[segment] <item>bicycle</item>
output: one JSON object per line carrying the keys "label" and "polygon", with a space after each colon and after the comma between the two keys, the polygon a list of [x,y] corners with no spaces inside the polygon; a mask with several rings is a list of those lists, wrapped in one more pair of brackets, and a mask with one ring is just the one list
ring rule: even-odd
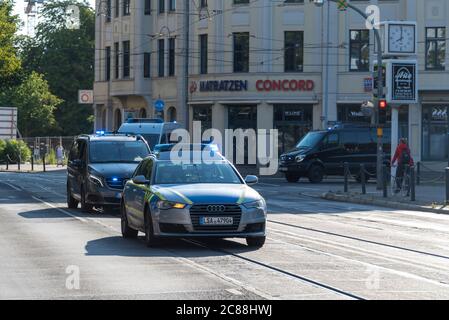
{"label": "bicycle", "polygon": [[[411,186],[411,178],[410,167],[406,165],[404,167],[404,174],[401,182],[401,178],[397,178],[397,172],[393,178],[392,190],[392,194],[395,195],[399,193],[404,197],[408,197],[410,196]],[[397,171],[398,165],[394,165],[393,167],[396,167],[396,171]],[[400,185],[399,184],[400,181]]]}

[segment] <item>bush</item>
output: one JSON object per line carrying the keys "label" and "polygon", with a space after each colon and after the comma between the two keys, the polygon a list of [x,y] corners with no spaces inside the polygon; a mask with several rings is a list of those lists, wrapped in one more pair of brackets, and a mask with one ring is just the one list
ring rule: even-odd
{"label": "bush", "polygon": [[7,156],[8,154],[13,163],[17,163],[19,160],[19,156],[20,154],[20,159],[22,163],[30,160],[31,155],[31,151],[24,141],[17,140],[7,140],[5,146],[2,153],[0,153],[0,157],[2,158],[2,162],[6,162]]}
{"label": "bush", "polygon": [[6,142],[4,140],[0,140],[0,163],[6,162],[5,159],[4,151],[6,147]]}

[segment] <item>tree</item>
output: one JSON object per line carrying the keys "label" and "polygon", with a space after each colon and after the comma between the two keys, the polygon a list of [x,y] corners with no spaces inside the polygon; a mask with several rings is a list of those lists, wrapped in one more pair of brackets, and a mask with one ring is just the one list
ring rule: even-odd
{"label": "tree", "polygon": [[48,84],[41,74],[34,72],[32,72],[29,77],[25,79],[23,83],[14,90],[14,94],[11,98],[12,107],[13,106],[18,108],[18,117],[19,129],[23,136],[31,136],[48,135],[55,129],[56,125],[54,114],[56,107],[63,102],[63,101],[51,93]]}
{"label": "tree", "polygon": [[[95,15],[92,9],[85,2],[62,0],[46,3],[42,12],[43,21],[38,25],[35,39],[22,40],[22,50],[21,54],[24,68],[28,72],[36,71],[44,75],[52,92],[64,100],[55,111],[55,117],[59,127],[55,134],[68,135],[75,135],[85,132],[91,132],[93,125],[92,117],[93,111],[92,106],[78,105],[78,90],[91,88],[94,81],[95,24]],[[69,5],[75,5],[79,8],[80,18],[80,29],[70,29],[66,27],[67,17],[66,10]]]}
{"label": "tree", "polygon": [[13,0],[0,0],[0,88],[4,89],[10,87],[17,82],[18,75],[21,68],[20,60],[17,55],[15,44],[15,34],[17,30],[18,22],[18,17],[12,14],[13,10]]}

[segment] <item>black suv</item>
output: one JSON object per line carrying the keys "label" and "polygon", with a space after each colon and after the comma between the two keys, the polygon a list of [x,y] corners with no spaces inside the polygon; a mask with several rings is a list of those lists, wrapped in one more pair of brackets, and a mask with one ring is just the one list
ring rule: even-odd
{"label": "black suv", "polygon": [[[364,164],[366,169],[373,178],[376,174],[377,162],[377,129],[367,126],[345,125],[340,125],[332,128],[327,131],[316,131],[310,132],[296,145],[295,149],[281,156],[279,170],[284,173],[288,182],[298,182],[301,177],[307,177],[311,183],[320,183],[326,175],[344,176],[344,163],[348,162],[351,173],[360,180],[360,165]],[[388,163],[390,158],[391,140],[391,129],[384,129],[384,153],[385,151],[384,163]]]}
{"label": "black suv", "polygon": [[67,203],[69,208],[76,209],[81,202],[81,209],[85,212],[91,212],[94,207],[102,207],[115,206],[119,207],[121,201],[122,193],[125,183],[132,175],[141,160],[149,156],[151,152],[149,147],[145,140],[140,136],[111,134],[99,134],[97,135],[85,135],[77,137],[71,147],[67,169],[68,173],[67,180]]}

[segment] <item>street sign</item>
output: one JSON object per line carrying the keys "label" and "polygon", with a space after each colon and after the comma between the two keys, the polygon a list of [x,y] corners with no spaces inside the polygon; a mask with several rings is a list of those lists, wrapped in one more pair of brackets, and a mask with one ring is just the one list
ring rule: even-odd
{"label": "street sign", "polygon": [[418,83],[417,60],[387,60],[387,84],[389,89],[386,96],[388,103],[397,104],[414,104],[418,102]]}
{"label": "street sign", "polygon": [[93,95],[94,97],[93,90],[79,90],[78,95],[78,103],[81,104],[93,104],[94,102]]}
{"label": "street sign", "polygon": [[17,108],[1,107],[0,108],[0,139],[15,139],[17,136],[17,124],[18,110]]}
{"label": "street sign", "polygon": [[346,11],[348,7],[348,4],[346,0],[339,0],[337,3],[338,10],[342,11]]}
{"label": "street sign", "polygon": [[160,112],[164,110],[165,106],[165,102],[163,100],[159,99],[154,102],[154,106],[156,110],[156,111]]}

